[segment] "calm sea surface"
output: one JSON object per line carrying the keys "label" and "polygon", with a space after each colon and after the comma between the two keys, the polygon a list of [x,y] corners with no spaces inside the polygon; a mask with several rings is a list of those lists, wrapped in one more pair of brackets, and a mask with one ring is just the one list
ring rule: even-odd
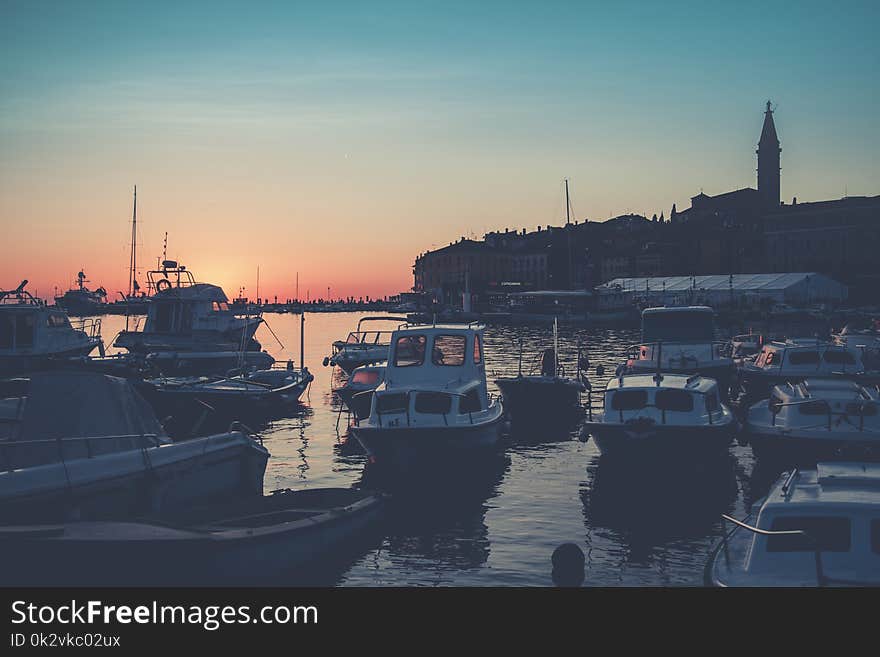
{"label": "calm sea surface", "polygon": [[[305,323],[305,360],[315,377],[299,416],[270,422],[261,432],[271,455],[265,477],[265,491],[283,488],[345,487],[363,484],[390,488],[394,496],[384,527],[344,563],[328,573],[315,574],[315,582],[279,582],[355,586],[518,585],[551,586],[551,556],[555,547],[564,542],[577,542],[586,554],[586,586],[701,585],[709,547],[722,532],[721,513],[743,516],[747,506],[766,492],[776,473],[756,471],[750,448],[732,444],[729,458],[706,467],[685,463],[632,468],[602,461],[593,440],[586,440],[578,429],[553,433],[539,429],[507,437],[497,457],[475,467],[470,464],[447,465],[405,484],[364,480],[366,458],[354,439],[347,441],[347,417],[333,391],[345,381],[338,370],[320,365],[335,339],[344,339],[356,326],[360,313],[309,313]],[[593,388],[600,391],[620,361],[625,347],[639,340],[637,330],[560,328],[560,359],[573,372],[579,342],[590,356]],[[551,327],[488,327],[486,334],[486,363],[492,391],[494,374],[516,374],[519,338],[524,337],[526,370],[540,349],[552,343]],[[277,360],[299,359],[300,316],[267,314],[265,318],[281,344],[262,326],[256,337]],[[103,317],[103,334],[108,344],[124,324],[124,317]],[[595,376],[594,367],[605,364],[607,376]]]}

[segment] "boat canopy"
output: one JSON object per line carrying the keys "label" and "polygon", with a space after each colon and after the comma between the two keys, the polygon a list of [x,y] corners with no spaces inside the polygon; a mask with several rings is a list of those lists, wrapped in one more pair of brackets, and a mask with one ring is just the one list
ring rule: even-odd
{"label": "boat canopy", "polygon": [[[21,443],[6,458],[17,468],[140,448],[144,446],[144,437],[158,437],[161,442],[165,437],[165,431],[149,405],[127,380],[102,374],[75,371],[37,372],[30,377],[24,401],[17,405],[17,417],[3,417],[10,431],[2,433],[2,442],[9,446],[13,443]],[[94,438],[99,440],[68,440],[78,438]],[[65,441],[63,447],[56,441]]]}

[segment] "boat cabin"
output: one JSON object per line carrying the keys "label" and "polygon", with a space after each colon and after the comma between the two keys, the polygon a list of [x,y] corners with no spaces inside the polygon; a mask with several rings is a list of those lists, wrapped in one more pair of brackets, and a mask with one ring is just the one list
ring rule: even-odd
{"label": "boat cabin", "polygon": [[850,380],[838,379],[809,378],[799,383],[788,383],[775,386],[767,403],[772,417],[772,424],[792,428],[826,428],[830,431],[842,422],[846,422],[845,429],[871,429],[880,430],[880,420],[877,388],[860,385]]}
{"label": "boat cabin", "polygon": [[707,306],[684,306],[680,307],[660,307],[646,308],[642,313],[642,322],[641,326],[642,342],[647,343],[696,343],[707,342],[712,343],[715,339],[714,310]]}
{"label": "boat cabin", "polygon": [[80,353],[84,349],[96,346],[100,338],[101,319],[90,318],[80,319],[74,327],[65,311],[61,308],[46,306],[44,301],[33,296],[23,288],[28,281],[23,281],[19,287],[10,291],[0,291],[0,354],[8,355],[19,354],[50,354]]}
{"label": "boat cabin", "polygon": [[[831,584],[849,581],[880,583],[880,463],[821,462],[815,470],[792,471],[779,486],[774,487],[759,509],[756,522],[757,529],[775,531],[801,531],[797,533],[770,535],[754,533],[745,566],[746,573],[756,576],[765,575],[774,577],[799,576],[814,573],[826,577]],[[821,557],[818,563],[816,557],[817,547]]]}
{"label": "boat cabin", "polygon": [[765,345],[754,361],[754,367],[769,375],[812,376],[828,375],[836,373],[854,373],[861,372],[865,369],[859,350],[816,340],[801,340],[793,339],[783,342],[772,342]]}
{"label": "boat cabin", "polygon": [[374,411],[381,416],[403,414],[413,417],[424,415],[452,418],[488,410],[490,402],[487,388],[483,350],[483,325],[465,324],[438,325],[408,325],[393,332],[384,381],[375,392]]}
{"label": "boat cabin", "polygon": [[633,374],[622,376],[609,380],[604,395],[604,421],[624,423],[639,420],[653,420],[655,424],[703,425],[723,421],[724,413],[719,394],[718,385],[715,380],[697,375],[688,376],[672,374],[654,375]]}

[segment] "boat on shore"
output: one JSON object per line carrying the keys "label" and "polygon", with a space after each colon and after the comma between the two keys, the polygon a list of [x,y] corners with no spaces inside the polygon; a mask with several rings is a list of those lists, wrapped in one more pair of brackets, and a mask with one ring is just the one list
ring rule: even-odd
{"label": "boat on shore", "polygon": [[751,514],[741,521],[727,515],[721,516],[734,526],[715,544],[707,563],[704,576],[706,585],[726,587],[880,586],[880,554],[877,549],[878,521],[880,514],[880,464],[852,462],[819,462],[814,469],[804,470],[795,469],[780,476],[766,497],[754,503]]}
{"label": "boat on shore", "polygon": [[827,458],[857,457],[862,458],[880,456],[880,394],[875,386],[866,386],[844,379],[808,378],[798,383],[788,383],[775,386],[768,400],[758,402],[749,408],[745,424],[749,440],[756,457],[775,458],[798,463],[813,462]]}
{"label": "boat on shore", "polygon": [[608,381],[604,395],[604,410],[592,413],[592,417],[584,425],[585,430],[592,436],[603,455],[610,455],[683,457],[689,460],[696,456],[711,456],[725,453],[738,426],[733,413],[721,400],[717,382],[709,378],[696,375],[659,374],[653,375],[621,375]]}
{"label": "boat on shore", "polygon": [[6,558],[0,568],[0,586],[169,586],[274,585],[308,576],[303,570],[350,553],[381,518],[387,496],[357,489],[327,488],[296,491],[286,490],[194,508],[126,520],[108,520],[0,526],[0,549]]}
{"label": "boat on shore", "polygon": [[76,519],[128,518],[134,513],[202,502],[218,495],[261,495],[268,451],[249,435],[237,430],[181,442],[172,442],[147,402],[127,380],[88,372],[56,371],[4,382],[0,392],[0,522],[52,522]]}
{"label": "boat on shore", "polygon": [[62,309],[48,306],[25,290],[28,281],[24,280],[16,289],[4,291],[0,289],[0,374],[19,374],[49,367],[55,362],[66,358],[87,356],[96,348],[103,352],[100,319],[86,318],[73,322]]}
{"label": "boat on shore", "polygon": [[483,325],[433,325],[408,325],[398,328],[391,336],[391,349],[384,380],[374,391],[369,417],[353,425],[351,432],[378,466],[403,471],[414,465],[452,458],[458,459],[494,448],[499,441],[503,420],[503,404],[488,395],[483,354]]}

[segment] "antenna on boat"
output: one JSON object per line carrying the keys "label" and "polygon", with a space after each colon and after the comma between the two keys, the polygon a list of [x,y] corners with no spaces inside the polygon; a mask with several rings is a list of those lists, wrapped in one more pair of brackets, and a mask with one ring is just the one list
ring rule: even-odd
{"label": "antenna on boat", "polygon": [[130,275],[128,299],[126,305],[126,331],[129,330],[130,302],[133,295],[136,283],[136,221],[137,199],[137,188],[134,184],[132,225],[130,264]]}
{"label": "antenna on boat", "polygon": [[301,372],[305,369],[304,358],[304,335],[305,313],[304,309],[301,313],[300,340],[300,366]]}
{"label": "antenna on boat", "polygon": [[657,362],[656,373],[654,377],[657,386],[659,387],[662,380],[663,380],[662,371],[662,341],[657,343]]}
{"label": "antenna on boat", "polygon": [[558,376],[558,318],[554,315],[554,323],[553,327],[554,335],[554,377]]}

